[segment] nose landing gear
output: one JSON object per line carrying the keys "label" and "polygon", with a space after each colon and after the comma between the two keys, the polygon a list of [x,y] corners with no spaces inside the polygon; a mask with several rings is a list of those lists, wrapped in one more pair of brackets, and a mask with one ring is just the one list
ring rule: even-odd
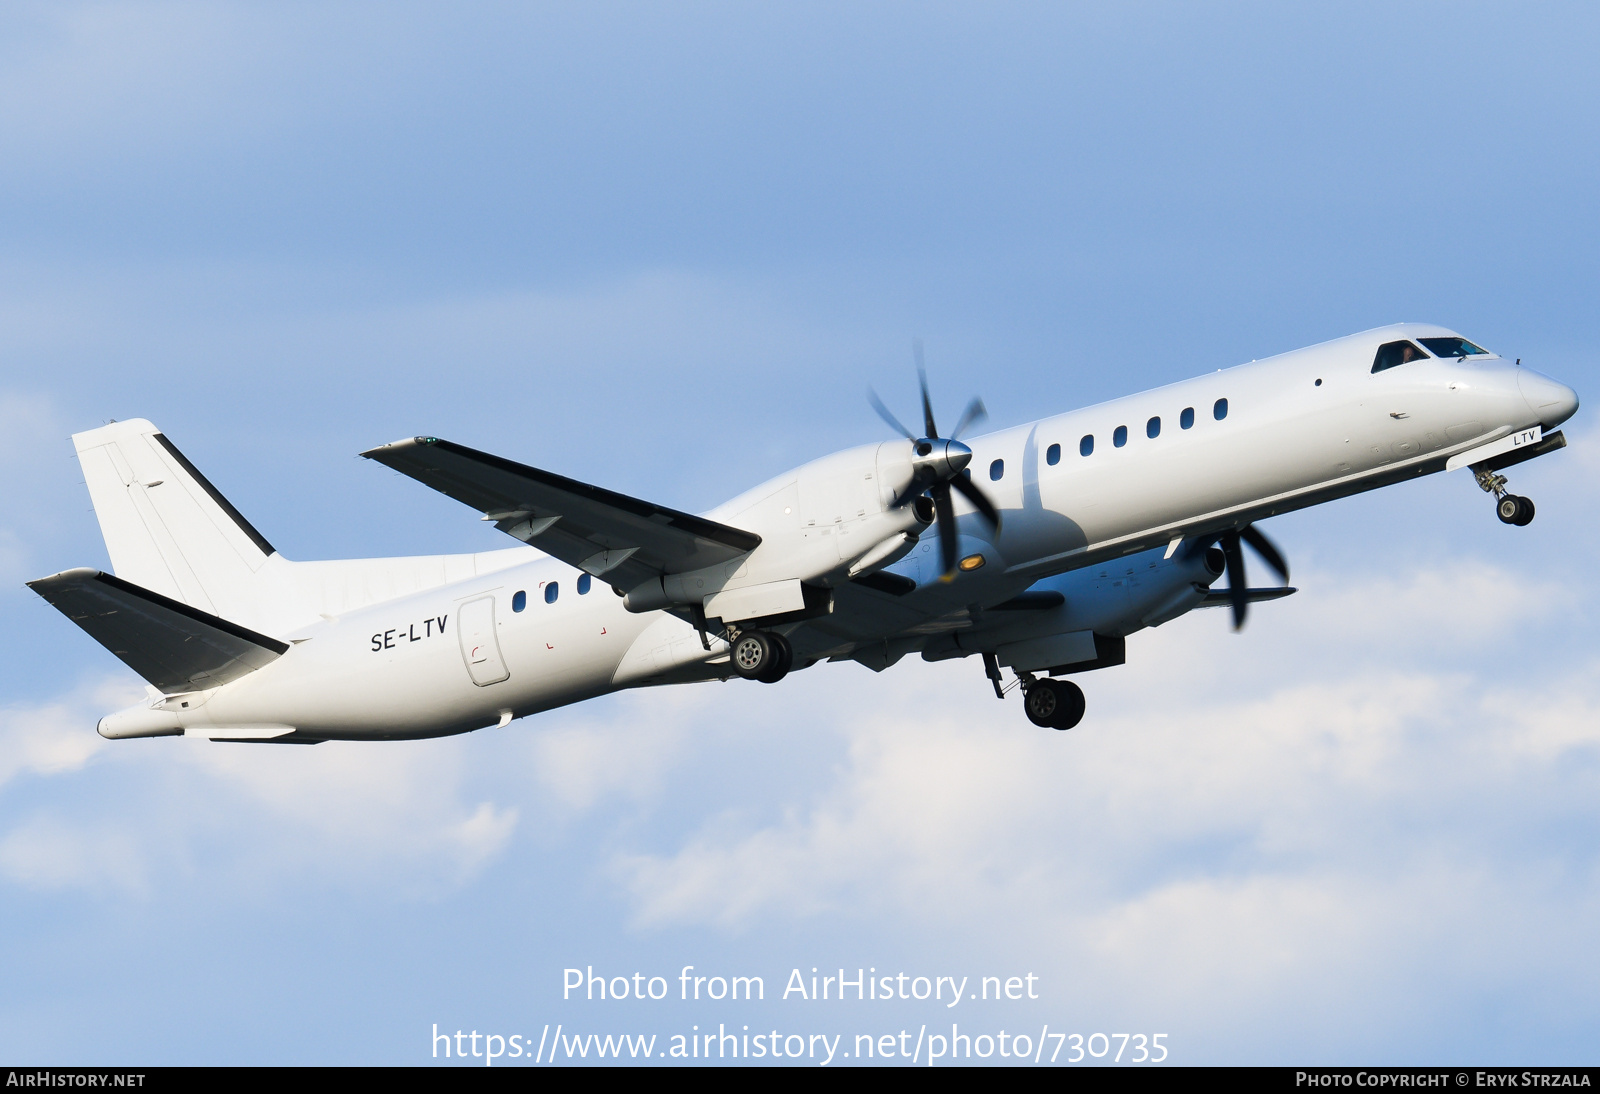
{"label": "nose landing gear", "polygon": [[1502,523],[1519,526],[1524,526],[1531,522],[1535,513],[1534,503],[1526,497],[1508,494],[1504,494],[1497,503],[1497,516]]}
{"label": "nose landing gear", "polygon": [[1506,490],[1507,480],[1505,476],[1487,467],[1474,465],[1475,478],[1481,489],[1495,496],[1497,518],[1506,525],[1525,526],[1533,520],[1535,513],[1534,503],[1527,497],[1511,494]]}

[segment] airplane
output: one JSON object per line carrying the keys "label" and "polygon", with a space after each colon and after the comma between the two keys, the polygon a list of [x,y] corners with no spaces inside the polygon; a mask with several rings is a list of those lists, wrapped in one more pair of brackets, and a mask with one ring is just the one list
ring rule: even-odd
{"label": "airplane", "polygon": [[429,436],[406,438],[361,454],[462,502],[519,544],[478,554],[292,562],[284,557],[151,422],[119,421],[72,437],[114,570],[73,569],[27,583],[149,683],[147,700],[102,718],[97,731],[110,739],[187,735],[228,742],[287,743],[431,738],[484,728],[626,688],[739,678],[772,684],[823,661],[853,661],[880,672],[914,652],[930,662],[978,656],[997,697],[1019,692],[1031,723],[1064,731],[1081,722],[1086,700],[1073,675],[1126,662],[1128,637],[1202,607],[1228,607],[1237,631],[1251,604],[1293,594],[1290,586],[1251,587],[1242,546],[1248,546],[1286,583],[1290,566],[1255,524],[1269,517],[1437,472],[1468,468],[1508,526],[1532,521],[1534,503],[1508,491],[1505,469],[1565,446],[1559,427],[1579,406],[1574,390],[1439,326],[1398,323],[964,440],[961,435],[986,415],[975,399],[948,435],[940,435],[922,368],[921,432],[905,428],[874,393],[870,401],[900,436],[828,455],[752,488],[698,516]]}

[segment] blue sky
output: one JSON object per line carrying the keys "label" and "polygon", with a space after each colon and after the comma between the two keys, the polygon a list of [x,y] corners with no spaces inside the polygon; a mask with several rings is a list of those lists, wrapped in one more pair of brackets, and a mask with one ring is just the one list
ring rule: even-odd
{"label": "blue sky", "polygon": [[537,1035],[544,1023],[667,1034],[720,1022],[856,1034],[947,1020],[921,1004],[815,1013],[792,1001],[745,1007],[562,1003],[563,967],[675,976],[683,964],[783,980],[795,966],[1041,976],[1043,999],[970,1015],[977,1027],[1166,1032],[1175,1062],[1570,1062],[1593,1059],[1600,967],[1600,681],[1593,560],[1600,439],[1587,406],[1566,428],[1573,446],[1512,478],[1540,507],[1529,529],[1506,529],[1458,472],[1271,521],[1303,593],[1256,611],[1242,636],[1205,612],[1130,639],[1130,665],[1086,678],[1090,718],[1069,735],[1038,732],[987,693],[977,665],[821,666],[772,688],[734,683],[619,695],[450,741],[282,750],[178,741],[100,742],[92,725],[139,684],[21,583],[73,565],[107,564],[67,436],[112,418],[151,417],[289,558],[348,557],[393,550],[466,552],[505,544],[461,507],[354,455],[396,437],[429,432],[682,508],[703,509],[791,465],[884,434],[862,397],[868,381],[902,410],[914,399],[909,342],[924,338],[935,397],[951,413],[977,392],[1002,426],[1396,320],[1438,321],[1596,396],[1598,15],[1587,5],[572,5],[17,4],[0,13],[0,566],[5,639],[0,665],[0,1045],[9,1059],[43,1062],[423,1062],[431,1026]]}

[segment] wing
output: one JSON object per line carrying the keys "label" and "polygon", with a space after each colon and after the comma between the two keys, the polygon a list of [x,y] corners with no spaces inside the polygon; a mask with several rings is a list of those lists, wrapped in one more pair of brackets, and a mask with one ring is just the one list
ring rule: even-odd
{"label": "wing", "polygon": [[168,694],[220,686],[269,664],[290,648],[287,644],[105,573],[86,568],[76,569],[32,581],[27,584],[150,683]]}
{"label": "wing", "polygon": [[[1293,587],[1277,587],[1273,588],[1252,588],[1245,590],[1243,599],[1249,603],[1254,603],[1274,600],[1294,594],[1298,590]],[[1207,593],[1197,607],[1202,608],[1228,606],[1231,602],[1231,593],[1226,589]]]}
{"label": "wing", "polygon": [[691,571],[732,560],[753,550],[762,541],[758,535],[537,469],[436,438],[418,436],[361,453],[484,513],[501,530],[624,590],[661,575]]}

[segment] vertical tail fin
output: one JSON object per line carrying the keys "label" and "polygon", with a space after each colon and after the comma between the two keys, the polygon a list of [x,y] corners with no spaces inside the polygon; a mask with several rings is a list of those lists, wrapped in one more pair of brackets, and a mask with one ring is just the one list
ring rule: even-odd
{"label": "vertical tail fin", "polygon": [[116,576],[213,615],[232,617],[236,607],[256,599],[253,577],[274,553],[272,546],[148,420],[132,419],[74,435],[73,439]]}
{"label": "vertical tail fin", "polygon": [[338,560],[292,563],[282,557],[150,421],[135,418],[78,434],[73,438],[116,577],[197,610],[264,635],[281,636],[330,616],[512,566],[528,557],[528,547],[479,554]]}

